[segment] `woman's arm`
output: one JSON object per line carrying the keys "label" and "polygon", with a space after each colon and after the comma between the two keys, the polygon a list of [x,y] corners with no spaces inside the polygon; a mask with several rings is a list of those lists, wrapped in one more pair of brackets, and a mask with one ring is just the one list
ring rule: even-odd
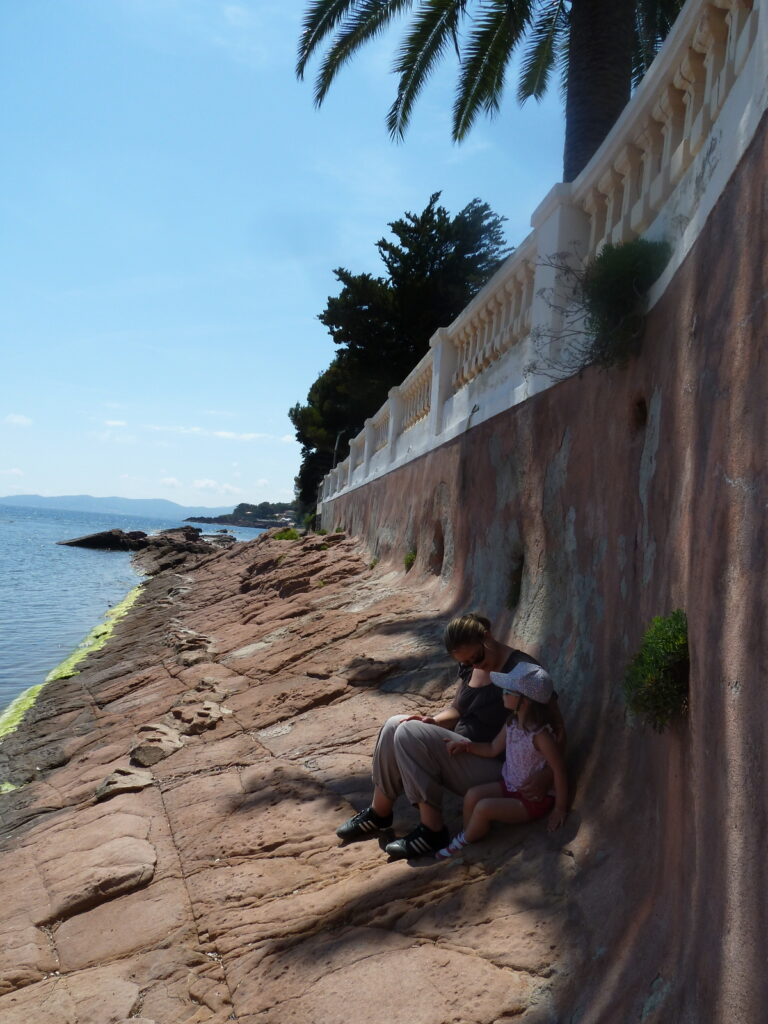
{"label": "woman's arm", "polygon": [[545,729],[534,736],[534,744],[536,748],[546,759],[554,777],[555,799],[555,805],[549,817],[548,824],[548,830],[553,831],[562,825],[567,814],[568,788],[565,764],[562,753],[555,738]]}
{"label": "woman's arm", "polygon": [[437,724],[446,729],[453,730],[458,721],[460,716],[458,711],[453,706],[440,711],[433,716],[421,715],[410,715],[405,721],[416,720],[430,724]]}
{"label": "woman's arm", "polygon": [[505,748],[506,736],[506,726],[502,728],[493,741],[485,743],[475,742],[461,739],[455,740],[446,740],[449,753],[453,755],[461,753],[470,753],[481,757],[490,758],[498,757]]}

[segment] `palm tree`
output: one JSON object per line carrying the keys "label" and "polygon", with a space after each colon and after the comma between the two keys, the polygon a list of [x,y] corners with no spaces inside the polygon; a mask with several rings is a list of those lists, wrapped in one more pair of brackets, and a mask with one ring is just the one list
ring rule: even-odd
{"label": "palm tree", "polygon": [[[420,0],[395,58],[393,70],[399,77],[397,94],[386,119],[391,136],[401,139],[407,127],[414,102],[438,61],[453,47],[460,61],[451,132],[455,141],[463,140],[480,113],[497,114],[504,90],[507,65],[519,45],[524,44],[517,98],[542,98],[556,69],[564,80],[566,95],[566,133],[564,155],[564,181],[573,180],[596,150],[626,104],[633,86],[646,70],[677,15],[683,0]],[[320,106],[341,67],[370,39],[382,32],[396,17],[413,9],[414,0],[312,0],[307,7],[299,47],[297,74],[302,79],[309,60],[327,43],[317,76],[314,99]]]}

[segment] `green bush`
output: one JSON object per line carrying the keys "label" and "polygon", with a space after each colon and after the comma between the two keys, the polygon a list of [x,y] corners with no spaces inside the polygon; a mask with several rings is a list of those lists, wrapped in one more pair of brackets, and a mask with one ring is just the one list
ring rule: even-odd
{"label": "green bush", "polygon": [[417,553],[415,550],[409,550],[404,557],[404,563],[405,571],[408,572],[412,567],[416,561]]}
{"label": "green bush", "polygon": [[343,527],[339,526],[335,528],[334,533],[343,533],[344,531]]}
{"label": "green bush", "polygon": [[317,535],[322,536],[324,536],[328,534],[328,530],[326,529],[322,528],[316,531]]}
{"label": "green bush", "polygon": [[672,248],[665,242],[654,242],[640,238],[617,245],[606,244],[597,256],[586,266],[581,284],[586,330],[591,338],[587,361],[605,368],[623,364],[638,351],[644,329],[646,296],[649,288],[659,276],[669,260]]}
{"label": "green bush", "polygon": [[380,561],[378,557],[376,557],[371,560],[369,567],[372,570],[378,565],[379,561]]}
{"label": "green bush", "polygon": [[626,704],[633,713],[660,732],[675,718],[685,713],[688,707],[689,658],[686,614],[678,609],[665,618],[657,617],[652,620],[643,637],[638,653],[628,667],[623,683]]}
{"label": "green bush", "polygon": [[299,534],[297,530],[293,528],[285,528],[274,535],[274,539],[279,540],[295,540],[299,539]]}

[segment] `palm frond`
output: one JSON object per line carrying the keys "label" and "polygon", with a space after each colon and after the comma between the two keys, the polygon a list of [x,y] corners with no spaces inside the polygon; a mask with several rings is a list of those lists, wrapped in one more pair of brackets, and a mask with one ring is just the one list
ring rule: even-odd
{"label": "palm frond", "polygon": [[312,0],[303,21],[298,50],[296,70],[297,76],[302,80],[307,63],[319,45],[333,30],[350,9],[355,7],[357,0]]}
{"label": "palm frond", "polygon": [[565,109],[567,96],[569,65],[569,50],[570,36],[569,27],[567,26],[562,38],[558,38],[556,52],[555,61],[559,78],[559,92],[563,109]]}
{"label": "palm frond", "polygon": [[644,76],[663,43],[683,5],[684,0],[642,0],[636,6],[634,44],[632,62],[632,83],[635,88]]}
{"label": "palm frond", "polygon": [[407,127],[414,102],[444,50],[451,42],[458,48],[458,26],[467,6],[467,0],[426,0],[415,15],[412,25],[397,54],[393,70],[400,75],[397,96],[387,115],[387,126],[392,137],[402,138]]}
{"label": "palm frond", "polygon": [[548,0],[543,10],[539,12],[527,34],[527,45],[521,64],[520,78],[517,95],[518,100],[521,104],[531,97],[540,100],[546,91],[553,68],[557,66],[558,56],[562,49],[562,39],[567,39],[568,27],[566,4],[565,0]]}
{"label": "palm frond", "polygon": [[497,114],[504,86],[506,67],[516,46],[531,23],[533,0],[494,0],[484,4],[484,8],[475,16],[475,26],[467,42],[459,74],[459,79],[453,111],[453,139],[458,142],[465,137],[481,109],[490,115]]}
{"label": "palm frond", "polygon": [[381,32],[391,20],[404,10],[412,6],[414,0],[358,0],[354,4],[324,57],[315,82],[314,100],[317,107],[322,103],[331,85],[339,71],[364,43]]}

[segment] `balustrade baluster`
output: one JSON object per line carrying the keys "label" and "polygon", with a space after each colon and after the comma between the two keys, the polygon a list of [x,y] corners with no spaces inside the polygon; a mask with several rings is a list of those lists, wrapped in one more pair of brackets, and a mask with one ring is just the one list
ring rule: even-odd
{"label": "balustrade baluster", "polygon": [[641,173],[639,181],[639,194],[630,213],[630,225],[634,233],[638,235],[642,233],[650,222],[652,214],[657,208],[652,204],[652,185],[661,169],[664,141],[664,137],[661,123],[652,116],[648,116],[636,138],[636,143],[641,152]]}
{"label": "balustrade baluster", "polygon": [[705,9],[705,13],[698,25],[693,40],[693,48],[703,56],[705,74],[704,93],[704,101],[702,107],[700,132],[703,137],[710,129],[725,99],[724,89],[725,81],[720,78],[726,63],[727,51],[728,27],[726,21],[726,12],[710,3]]}
{"label": "balustrade baluster", "polygon": [[641,174],[642,154],[640,149],[632,143],[628,143],[621,151],[613,166],[623,179],[621,212],[619,220],[612,232],[611,239],[615,244],[629,240],[633,236],[631,226],[631,214],[636,202],[639,197],[642,180]]}
{"label": "balustrade baluster", "polygon": [[691,47],[687,51],[674,78],[674,84],[682,91],[685,110],[683,155],[679,165],[672,168],[672,180],[675,184],[687,168],[703,142],[702,127],[704,119],[706,73],[703,55]]}
{"label": "balustrade baluster", "polygon": [[662,88],[652,116],[661,123],[664,142],[660,171],[651,187],[651,207],[658,210],[666,200],[672,187],[683,173],[683,166],[688,144],[684,135],[685,123],[685,106],[682,90],[673,83]]}

